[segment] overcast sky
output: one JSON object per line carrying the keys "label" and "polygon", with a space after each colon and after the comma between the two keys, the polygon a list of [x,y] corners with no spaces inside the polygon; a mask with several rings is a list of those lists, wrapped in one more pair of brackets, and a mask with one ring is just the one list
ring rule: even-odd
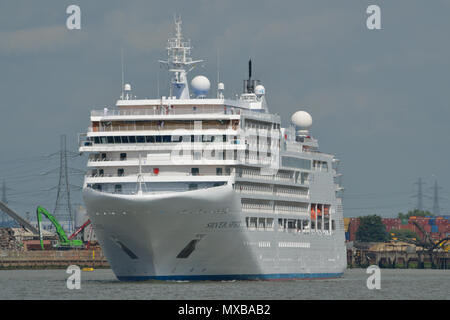
{"label": "overcast sky", "polygon": [[[312,135],[318,137],[321,151],[334,154],[342,161],[343,184],[346,190],[344,212],[347,217],[374,213],[390,217],[414,207],[416,187],[413,183],[421,176],[425,183],[424,192],[430,196],[435,176],[442,187],[440,203],[443,212],[450,210],[450,124],[450,41],[450,0],[421,1],[404,0],[388,1],[371,0],[233,1],[121,1],[5,0],[0,2],[0,145],[0,181],[6,180],[11,205],[21,212],[33,212],[39,203],[53,210],[59,173],[51,170],[59,166],[57,156],[47,157],[58,150],[60,135],[66,133],[69,149],[77,151],[77,133],[85,132],[89,124],[89,110],[113,106],[121,91],[121,48],[125,57],[125,78],[139,98],[156,97],[159,72],[161,94],[165,93],[166,74],[157,61],[166,57],[165,43],[173,31],[173,15],[182,15],[184,36],[193,42],[192,58],[205,60],[204,67],[197,68],[189,76],[206,75],[216,87],[217,51],[220,55],[220,76],[230,97],[241,91],[242,79],[246,78],[248,58],[253,58],[253,75],[265,85],[270,111],[281,115],[283,123],[287,127],[292,112],[307,110],[313,117]],[[380,5],[382,30],[368,30],[366,8],[372,4]],[[66,9],[71,3],[81,7],[81,30],[68,30]],[[85,158],[72,158],[70,166],[85,170]],[[71,175],[73,185],[81,185],[82,175]],[[73,202],[80,202],[79,191],[72,190]],[[432,198],[424,198],[424,206],[432,209]]]}

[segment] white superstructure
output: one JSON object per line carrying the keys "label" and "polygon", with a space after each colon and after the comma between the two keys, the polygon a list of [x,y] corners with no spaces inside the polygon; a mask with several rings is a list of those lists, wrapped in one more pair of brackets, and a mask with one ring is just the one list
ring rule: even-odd
{"label": "white superstructure", "polygon": [[117,277],[122,280],[157,279],[169,280],[314,278],[341,276],[346,267],[343,215],[337,169],[338,160],[331,155],[319,152],[317,140],[310,136],[311,116],[303,111],[294,113],[291,127],[282,128],[279,115],[269,113],[265,98],[266,90],[258,81],[251,79],[251,61],[249,65],[249,79],[244,81],[244,91],[238,99],[226,99],[224,95],[225,85],[219,82],[215,99],[211,97],[209,80],[202,75],[192,79],[190,92],[187,74],[197,62],[190,58],[190,44],[181,37],[181,20],[176,20],[176,36],[168,41],[168,59],[164,62],[172,76],[169,96],[155,99],[138,99],[132,94],[131,85],[126,84],[115,109],[92,110],[88,132],[80,136],[80,152],[89,152],[88,169],[83,190],[84,201],[98,239]]}

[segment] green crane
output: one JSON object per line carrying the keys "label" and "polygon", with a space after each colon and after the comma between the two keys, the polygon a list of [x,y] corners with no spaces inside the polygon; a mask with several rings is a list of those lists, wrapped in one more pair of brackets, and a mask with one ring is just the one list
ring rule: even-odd
{"label": "green crane", "polygon": [[79,247],[83,246],[83,241],[75,239],[73,240],[69,240],[60,224],[59,225],[58,221],[44,208],[38,205],[37,210],[38,227],[41,247],[43,251],[44,249],[42,232],[41,228],[42,216],[43,215],[48,218],[55,227],[60,241],[59,246],[68,247]]}

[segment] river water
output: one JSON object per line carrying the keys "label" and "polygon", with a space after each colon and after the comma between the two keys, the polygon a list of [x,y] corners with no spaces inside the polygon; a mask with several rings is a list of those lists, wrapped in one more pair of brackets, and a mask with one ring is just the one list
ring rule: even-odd
{"label": "river water", "polygon": [[381,269],[381,288],[371,290],[367,289],[367,278],[371,275],[366,273],[366,269],[348,269],[342,278],[322,280],[251,281],[203,282],[163,282],[159,281],[127,282],[118,281],[110,269],[100,269],[93,271],[82,271],[81,276],[81,289],[67,289],[67,279],[70,275],[64,270],[0,270],[0,299],[79,299],[83,300],[100,299],[153,299],[176,300],[189,299],[193,300],[202,299],[208,300],[213,299],[227,300],[276,299],[290,300],[307,299],[416,299],[450,299],[450,270]]}

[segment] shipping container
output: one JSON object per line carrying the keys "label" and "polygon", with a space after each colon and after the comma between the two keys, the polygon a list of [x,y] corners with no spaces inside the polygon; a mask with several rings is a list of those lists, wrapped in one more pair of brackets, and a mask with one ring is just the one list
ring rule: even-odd
{"label": "shipping container", "polygon": [[437,225],[433,225],[431,228],[431,232],[434,233],[435,233],[439,232],[438,227]]}

